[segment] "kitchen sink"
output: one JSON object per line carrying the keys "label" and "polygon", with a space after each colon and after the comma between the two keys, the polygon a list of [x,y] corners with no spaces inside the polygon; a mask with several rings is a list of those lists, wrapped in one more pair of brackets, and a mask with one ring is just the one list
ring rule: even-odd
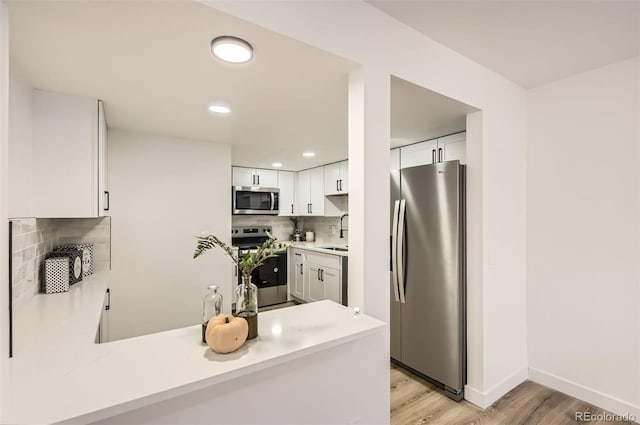
{"label": "kitchen sink", "polygon": [[348,248],[336,247],[320,247],[320,249],[324,249],[328,250],[344,252],[348,252]]}

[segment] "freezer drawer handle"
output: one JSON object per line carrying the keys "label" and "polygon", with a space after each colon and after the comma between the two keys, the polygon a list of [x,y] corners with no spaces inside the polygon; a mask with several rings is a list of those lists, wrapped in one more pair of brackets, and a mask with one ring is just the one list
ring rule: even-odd
{"label": "freezer drawer handle", "polygon": [[399,297],[398,280],[397,269],[398,271],[397,262],[397,244],[398,220],[400,201],[396,200],[394,204],[393,225],[392,229],[391,252],[391,277],[394,293],[395,301],[398,302],[400,301]]}
{"label": "freezer drawer handle", "polygon": [[406,200],[400,200],[400,207],[398,227],[398,261],[398,285],[400,298],[400,302],[404,304],[406,301],[405,292],[404,269],[404,234],[405,220],[406,204]]}

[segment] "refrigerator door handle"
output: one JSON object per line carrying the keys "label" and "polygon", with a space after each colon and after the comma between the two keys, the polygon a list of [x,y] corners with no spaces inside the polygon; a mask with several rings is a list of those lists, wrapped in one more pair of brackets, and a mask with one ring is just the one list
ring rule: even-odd
{"label": "refrigerator door handle", "polygon": [[404,275],[404,232],[405,222],[406,200],[400,200],[400,208],[398,222],[398,230],[397,253],[397,265],[398,285],[400,302],[404,304],[406,301]]}
{"label": "refrigerator door handle", "polygon": [[391,271],[392,283],[394,291],[395,301],[400,302],[399,294],[398,281],[398,276],[397,274],[398,270],[397,251],[398,229],[398,220],[400,205],[400,201],[396,200],[394,204],[393,225],[392,237],[391,246],[391,255],[392,269]]}

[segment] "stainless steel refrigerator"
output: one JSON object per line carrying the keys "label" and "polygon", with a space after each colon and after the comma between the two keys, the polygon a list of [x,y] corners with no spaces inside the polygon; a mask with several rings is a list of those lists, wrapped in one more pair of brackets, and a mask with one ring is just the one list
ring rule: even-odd
{"label": "stainless steel refrigerator", "polygon": [[461,400],[466,379],[465,283],[465,246],[464,167],[458,160],[407,168],[391,172],[391,322],[391,358],[443,387],[446,395],[455,400]]}

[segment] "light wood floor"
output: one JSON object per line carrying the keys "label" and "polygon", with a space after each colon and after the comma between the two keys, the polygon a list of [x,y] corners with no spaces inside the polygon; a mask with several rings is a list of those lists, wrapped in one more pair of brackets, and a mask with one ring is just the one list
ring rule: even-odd
{"label": "light wood floor", "polygon": [[522,384],[507,394],[493,405],[484,411],[465,401],[457,403],[446,397],[440,389],[392,363],[391,368],[391,425],[439,424],[444,425],[470,424],[477,425],[531,425],[536,424],[547,425],[582,424],[629,424],[633,422],[576,422],[575,412],[590,412],[594,414],[605,413],[603,410],[564,394],[529,381]]}

